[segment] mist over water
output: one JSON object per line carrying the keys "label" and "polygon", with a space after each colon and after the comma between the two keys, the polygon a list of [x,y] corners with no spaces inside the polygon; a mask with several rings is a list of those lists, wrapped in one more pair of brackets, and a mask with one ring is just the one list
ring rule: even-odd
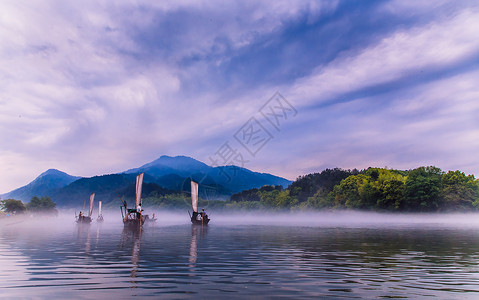
{"label": "mist over water", "polygon": [[[217,226],[260,225],[283,226],[330,227],[370,227],[421,226],[436,226],[479,227],[479,213],[446,213],[442,214],[434,213],[385,213],[354,211],[343,211],[303,212],[224,212],[207,212]],[[57,216],[42,216],[36,217],[30,216],[1,220],[4,227],[13,225],[18,228],[50,228],[59,224],[63,227],[76,226],[75,219],[75,211],[61,211]],[[154,225],[159,227],[190,224],[188,211],[184,212],[146,209],[145,213],[152,217],[153,213],[158,220]],[[101,212],[106,220],[102,223],[103,227],[123,225],[120,211],[109,210]],[[97,223],[95,213],[92,217],[92,225]]]}
{"label": "mist over water", "polygon": [[428,214],[401,214],[349,211],[334,211],[330,212],[317,212],[307,213],[303,212],[293,213],[247,213],[219,214],[216,218],[218,223],[222,225],[261,225],[284,226],[332,227],[377,227],[414,226],[450,226],[479,227],[479,213],[473,213]]}
{"label": "mist over water", "polygon": [[115,298],[122,299],[136,296],[156,298],[169,298],[216,297],[220,298],[279,297],[296,298],[307,297],[348,298],[406,297],[411,298],[436,297],[446,299],[479,298],[479,214],[392,214],[346,211],[304,213],[232,213],[208,211],[212,221],[208,227],[191,226],[187,212],[147,211],[150,216],[154,213],[158,220],[154,225],[145,225],[141,231],[124,230],[119,211],[104,211],[104,223],[97,223],[94,216],[92,224],[84,226],[75,224],[74,212],[60,212],[58,217],[47,218],[33,217],[0,219],[0,298],[37,299],[82,299]]}

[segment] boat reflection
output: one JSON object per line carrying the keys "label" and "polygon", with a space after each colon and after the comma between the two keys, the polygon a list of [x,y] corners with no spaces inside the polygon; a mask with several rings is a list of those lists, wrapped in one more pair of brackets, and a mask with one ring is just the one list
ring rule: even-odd
{"label": "boat reflection", "polygon": [[98,247],[100,240],[101,233],[102,229],[102,225],[103,223],[102,222],[98,223],[97,222],[96,230],[95,248],[96,249]]}
{"label": "boat reflection", "polygon": [[204,226],[198,226],[192,225],[191,228],[191,238],[189,256],[189,266],[190,268],[194,268],[197,261],[198,255],[198,242],[206,236],[208,229],[208,227]]}
{"label": "boat reflection", "polygon": [[86,235],[85,246],[85,253],[88,254],[90,253],[91,247],[90,225],[91,224],[79,224],[79,226],[77,226],[77,240],[80,244]]}
{"label": "boat reflection", "polygon": [[131,277],[130,283],[135,284],[135,286],[131,286],[136,288],[136,281],[135,279],[140,268],[139,264],[141,243],[142,229],[141,227],[134,228],[136,227],[124,226],[122,234],[122,246],[132,245],[131,260],[132,268],[130,272],[130,279]]}

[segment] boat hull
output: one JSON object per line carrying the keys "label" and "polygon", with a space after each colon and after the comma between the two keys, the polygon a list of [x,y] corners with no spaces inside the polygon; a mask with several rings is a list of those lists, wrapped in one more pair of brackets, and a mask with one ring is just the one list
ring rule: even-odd
{"label": "boat hull", "polygon": [[90,224],[92,221],[91,217],[80,217],[82,218],[78,218],[76,222],[76,223],[81,224]]}
{"label": "boat hull", "polygon": [[134,228],[140,227],[144,224],[144,220],[140,219],[126,219],[128,220],[124,220],[124,225],[125,227]]}
{"label": "boat hull", "polygon": [[191,217],[191,221],[193,225],[208,225],[208,224],[210,220],[208,216],[206,215],[203,217],[200,216],[202,215],[196,212],[193,212],[193,214]]}
{"label": "boat hull", "polygon": [[208,224],[210,220],[211,219],[207,219],[202,221],[200,220],[191,220],[192,224],[195,225],[208,225]]}

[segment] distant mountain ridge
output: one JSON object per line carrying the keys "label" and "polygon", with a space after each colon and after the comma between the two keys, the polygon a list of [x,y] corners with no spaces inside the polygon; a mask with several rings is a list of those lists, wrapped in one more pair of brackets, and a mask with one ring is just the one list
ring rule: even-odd
{"label": "distant mountain ridge", "polygon": [[34,196],[46,196],[50,195],[59,189],[64,187],[77,180],[81,178],[77,176],[73,176],[58,170],[54,169],[50,169],[42,173],[37,178],[27,185],[14,190],[8,193],[1,195],[1,199],[6,199],[11,198],[24,201],[28,201]]}
{"label": "distant mountain ridge", "polygon": [[123,172],[129,174],[134,173],[143,172],[147,173],[153,176],[162,176],[170,174],[176,174],[182,176],[188,176],[188,174],[199,172],[203,172],[207,170],[212,167],[205,164],[190,157],[182,156],[171,157],[164,155],[159,158],[138,168],[131,169]]}
{"label": "distant mountain ridge", "polygon": [[184,156],[177,156],[173,157],[164,155],[157,159],[140,167],[131,169],[115,174],[97,176],[86,178],[72,176],[57,170],[51,169],[43,173],[27,185],[3,195],[1,195],[2,199],[12,198],[28,202],[34,196],[50,196],[58,206],[76,206],[83,203],[91,193],[96,192],[96,199],[101,200],[107,203],[117,199],[119,195],[129,195],[134,188],[136,173],[145,172],[144,183],[150,184],[143,194],[149,191],[164,194],[189,190],[189,183],[191,179],[200,183],[200,195],[206,196],[206,190],[214,190],[214,195],[220,199],[226,199],[231,195],[246,189],[257,188],[266,185],[277,185],[288,186],[292,181],[271,174],[254,172],[244,168],[233,166],[212,167],[190,157]]}
{"label": "distant mountain ridge", "polygon": [[[173,189],[172,182],[174,186],[180,184],[179,180],[184,181],[185,178],[192,178],[196,181],[206,184],[218,184],[222,186],[231,193],[235,193],[251,187],[260,187],[264,185],[279,185],[286,186],[290,184],[290,181],[280,177],[265,173],[254,172],[247,169],[235,166],[230,166],[212,167],[205,164],[192,158],[184,156],[178,156],[174,157],[166,156],[161,156],[160,158],[152,162],[137,168],[123,172],[129,174],[136,174],[139,172],[144,172],[149,175],[158,178],[155,182],[162,186]],[[180,176],[176,181],[169,177],[169,184],[161,180],[163,176],[167,176],[172,174]]]}

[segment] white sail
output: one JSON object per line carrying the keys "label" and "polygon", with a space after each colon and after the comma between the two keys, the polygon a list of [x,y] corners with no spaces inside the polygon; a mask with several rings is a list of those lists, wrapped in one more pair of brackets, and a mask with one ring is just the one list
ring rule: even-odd
{"label": "white sail", "polygon": [[98,215],[100,218],[101,214],[101,206],[102,202],[100,200],[99,202],[99,208]]}
{"label": "white sail", "polygon": [[89,212],[88,216],[91,217],[92,215],[93,209],[93,205],[94,201],[95,193],[92,193],[90,196],[90,201]]}
{"label": "white sail", "polygon": [[191,181],[191,190],[192,206],[193,212],[198,212],[198,183]]}
{"label": "white sail", "polygon": [[137,176],[136,181],[136,195],[135,208],[137,209],[140,204],[141,206],[141,198],[142,188],[142,184],[144,173],[141,173]]}

